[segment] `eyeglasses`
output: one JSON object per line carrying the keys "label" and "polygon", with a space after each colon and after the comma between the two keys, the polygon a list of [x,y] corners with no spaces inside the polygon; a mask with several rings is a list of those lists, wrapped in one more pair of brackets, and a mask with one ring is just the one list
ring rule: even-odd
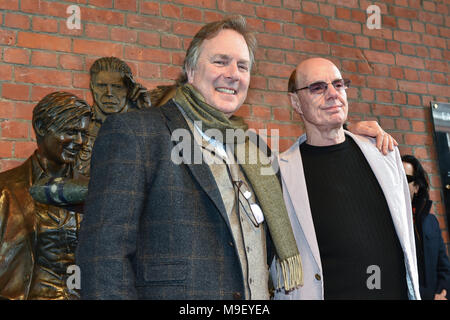
{"label": "eyeglasses", "polygon": [[[311,94],[323,94],[328,88],[329,83],[327,83],[323,81],[320,81],[313,83],[308,86],[294,90],[294,92],[296,92],[300,90],[309,89]],[[341,91],[349,88],[351,81],[348,79],[338,79],[331,82],[331,83],[336,90]]]}
{"label": "eyeglasses", "polygon": [[407,182],[410,183],[415,181],[415,177],[411,175],[406,175],[407,179]]}

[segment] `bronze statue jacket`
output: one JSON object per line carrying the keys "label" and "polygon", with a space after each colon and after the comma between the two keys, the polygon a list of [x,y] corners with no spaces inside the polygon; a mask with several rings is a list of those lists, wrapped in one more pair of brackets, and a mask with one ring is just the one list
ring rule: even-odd
{"label": "bronze statue jacket", "polygon": [[79,224],[78,214],[64,209],[35,202],[29,193],[29,189],[34,182],[45,174],[38,161],[35,153],[21,165],[0,174],[0,299],[76,299],[79,295],[66,287],[66,270],[67,266],[74,263],[74,252],[77,241],[77,233]]}
{"label": "bronze statue jacket", "polygon": [[35,241],[35,205],[34,201],[28,191],[33,181],[33,171],[32,158],[36,156],[34,154],[21,165],[0,174],[0,235],[0,296],[4,299],[27,299],[29,293],[34,264],[33,248]]}

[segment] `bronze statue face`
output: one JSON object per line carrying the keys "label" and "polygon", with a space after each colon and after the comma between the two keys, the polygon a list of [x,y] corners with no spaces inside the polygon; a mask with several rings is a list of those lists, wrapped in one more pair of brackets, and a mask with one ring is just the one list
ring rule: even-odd
{"label": "bronze statue face", "polygon": [[94,100],[94,111],[97,119],[103,122],[108,114],[117,113],[126,111],[128,89],[126,86],[120,73],[113,71],[99,71],[93,78],[91,82],[91,88]]}
{"label": "bronze statue face", "polygon": [[73,163],[75,160],[77,155],[81,148],[88,129],[90,118],[89,116],[84,116],[76,122],[67,123],[61,130],[49,130],[48,132],[39,143],[39,148],[41,152],[45,157],[45,158],[54,163],[65,164]]}

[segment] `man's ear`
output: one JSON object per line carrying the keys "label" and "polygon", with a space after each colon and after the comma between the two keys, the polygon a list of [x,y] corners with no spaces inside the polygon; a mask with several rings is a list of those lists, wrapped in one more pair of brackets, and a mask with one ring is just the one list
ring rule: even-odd
{"label": "man's ear", "polygon": [[194,77],[194,73],[195,73],[193,69],[189,68],[186,68],[187,81],[191,84],[193,81]]}
{"label": "man's ear", "polygon": [[297,94],[295,93],[289,92],[288,94],[292,108],[300,115],[304,114],[303,113],[301,109],[300,101]]}

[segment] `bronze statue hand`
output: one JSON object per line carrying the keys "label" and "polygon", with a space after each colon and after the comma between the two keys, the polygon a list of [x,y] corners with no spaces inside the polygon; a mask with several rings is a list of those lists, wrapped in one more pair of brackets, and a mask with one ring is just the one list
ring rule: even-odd
{"label": "bronze statue hand", "polygon": [[129,89],[128,94],[127,96],[129,100],[136,103],[139,109],[147,108],[151,106],[151,104],[150,95],[148,91],[144,86],[137,82],[133,79],[132,75],[126,75],[125,78],[125,82],[129,85]]}

